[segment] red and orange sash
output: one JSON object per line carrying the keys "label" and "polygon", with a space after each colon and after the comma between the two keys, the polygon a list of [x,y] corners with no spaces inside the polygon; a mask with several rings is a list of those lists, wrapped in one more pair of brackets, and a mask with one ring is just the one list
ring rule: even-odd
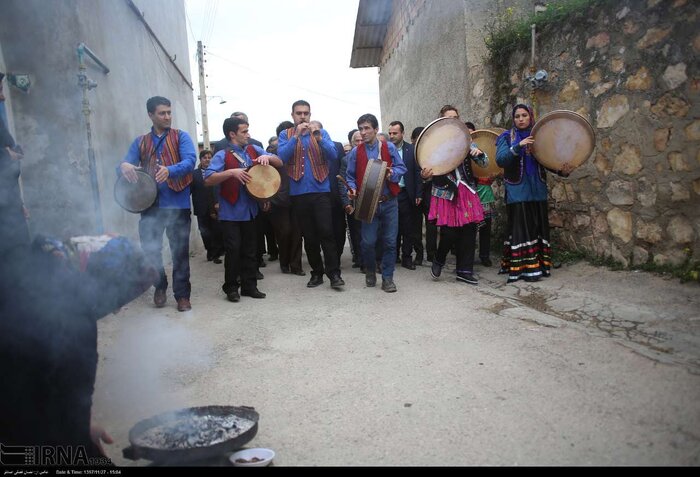
{"label": "red and orange sash", "polygon": [[[148,174],[154,177],[159,164],[157,158],[156,147],[153,140],[153,135],[150,133],[142,136],[139,146],[140,158],[140,166],[145,169]],[[161,151],[161,163],[165,166],[171,166],[179,163],[180,159],[179,154],[179,130],[170,128],[166,134]],[[169,178],[167,181],[169,188],[177,192],[181,191],[191,184],[193,178],[191,173],[179,178]]]}
{"label": "red and orange sash", "polygon": [[[322,152],[320,146],[314,136],[310,134],[310,140],[309,155],[313,176],[318,182],[322,182],[328,177],[329,171],[327,162],[323,160]],[[295,181],[299,181],[304,173],[303,167],[304,163],[302,140],[300,136],[297,140],[293,157],[287,164],[288,175]],[[287,131],[287,138],[292,139],[296,128],[289,128]]]}

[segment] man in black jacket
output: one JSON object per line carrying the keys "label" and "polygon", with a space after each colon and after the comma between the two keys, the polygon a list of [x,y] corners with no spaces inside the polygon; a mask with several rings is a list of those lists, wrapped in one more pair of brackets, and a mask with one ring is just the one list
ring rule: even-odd
{"label": "man in black jacket", "polygon": [[[414,212],[420,205],[422,201],[422,180],[420,176],[420,169],[416,163],[413,145],[404,141],[404,125],[399,121],[392,121],[389,128],[389,136],[391,141],[396,147],[408,170],[399,183],[401,189],[398,196],[399,212],[399,236],[396,244],[401,243],[401,261],[402,267],[411,270],[416,270],[411,254],[414,247],[418,253],[418,248],[414,246],[413,219]],[[422,260],[422,243],[419,252],[416,258]]]}
{"label": "man in black jacket", "polygon": [[223,237],[217,214],[218,203],[215,188],[205,186],[203,176],[203,171],[209,167],[211,161],[212,155],[211,151],[205,149],[201,151],[199,155],[200,161],[199,167],[193,171],[193,181],[191,187],[192,198],[194,215],[197,217],[199,231],[207,253],[207,260],[219,264],[222,262],[220,258],[223,253]]}

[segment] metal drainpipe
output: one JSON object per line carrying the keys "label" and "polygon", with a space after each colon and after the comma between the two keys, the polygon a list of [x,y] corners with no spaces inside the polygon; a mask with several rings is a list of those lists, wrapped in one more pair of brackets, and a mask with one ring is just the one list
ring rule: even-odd
{"label": "metal drainpipe", "polygon": [[83,91],[82,108],[85,120],[88,144],[88,157],[94,209],[97,233],[102,235],[104,228],[96,166],[95,155],[92,140],[90,113],[91,115],[90,105],[88,97],[88,91],[97,87],[97,83],[90,79],[86,73],[87,68],[84,59],[84,55],[87,55],[95,61],[102,69],[105,75],[109,73],[109,69],[82,41],[77,48],[79,63],[79,72],[78,76],[79,84]]}

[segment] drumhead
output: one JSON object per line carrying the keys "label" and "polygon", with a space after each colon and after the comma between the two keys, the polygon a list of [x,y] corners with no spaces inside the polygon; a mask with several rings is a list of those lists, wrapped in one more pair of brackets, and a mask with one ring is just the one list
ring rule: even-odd
{"label": "drumhead", "polygon": [[471,132],[472,142],[476,143],[477,147],[488,156],[488,163],[486,167],[482,167],[477,162],[472,162],[472,169],[475,176],[482,178],[489,178],[491,175],[498,176],[503,174],[503,169],[498,166],[496,162],[496,141],[500,134],[492,130],[482,129]]}
{"label": "drumhead", "polygon": [[275,167],[270,165],[265,166],[257,164],[249,168],[247,172],[251,176],[251,180],[246,185],[249,194],[257,199],[264,200],[273,197],[279,189],[281,184],[281,178],[280,174]]}
{"label": "drumhead", "polygon": [[469,130],[463,122],[457,118],[438,118],[425,127],[416,141],[415,148],[416,160],[421,168],[432,168],[433,175],[443,175],[452,171],[466,158],[472,142]]}
{"label": "drumhead", "polygon": [[370,160],[367,164],[357,199],[354,215],[356,219],[367,223],[371,223],[376,212],[386,177],[387,162],[379,160]]}
{"label": "drumhead", "polygon": [[575,168],[584,163],[591,155],[595,147],[596,138],[594,129],[585,117],[575,112],[566,110],[556,110],[542,116],[532,129],[532,134],[534,138],[533,151],[536,158],[543,166],[553,170],[559,170],[562,164],[569,162]]}
{"label": "drumhead", "polygon": [[136,172],[138,179],[136,183],[129,182],[123,175],[118,178],[114,190],[114,196],[115,200],[121,207],[130,212],[135,213],[140,213],[152,206],[155,202],[157,197],[157,185],[155,179],[148,174],[138,169]]}

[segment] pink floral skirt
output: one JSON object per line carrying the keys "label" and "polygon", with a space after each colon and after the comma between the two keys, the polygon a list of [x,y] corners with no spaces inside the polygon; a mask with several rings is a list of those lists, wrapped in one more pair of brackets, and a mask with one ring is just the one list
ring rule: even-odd
{"label": "pink floral skirt", "polygon": [[476,193],[470,191],[465,185],[460,182],[455,197],[451,200],[431,196],[430,208],[428,218],[430,220],[437,219],[437,226],[460,227],[467,224],[475,222],[480,222],[484,220],[484,211],[478,196]]}

